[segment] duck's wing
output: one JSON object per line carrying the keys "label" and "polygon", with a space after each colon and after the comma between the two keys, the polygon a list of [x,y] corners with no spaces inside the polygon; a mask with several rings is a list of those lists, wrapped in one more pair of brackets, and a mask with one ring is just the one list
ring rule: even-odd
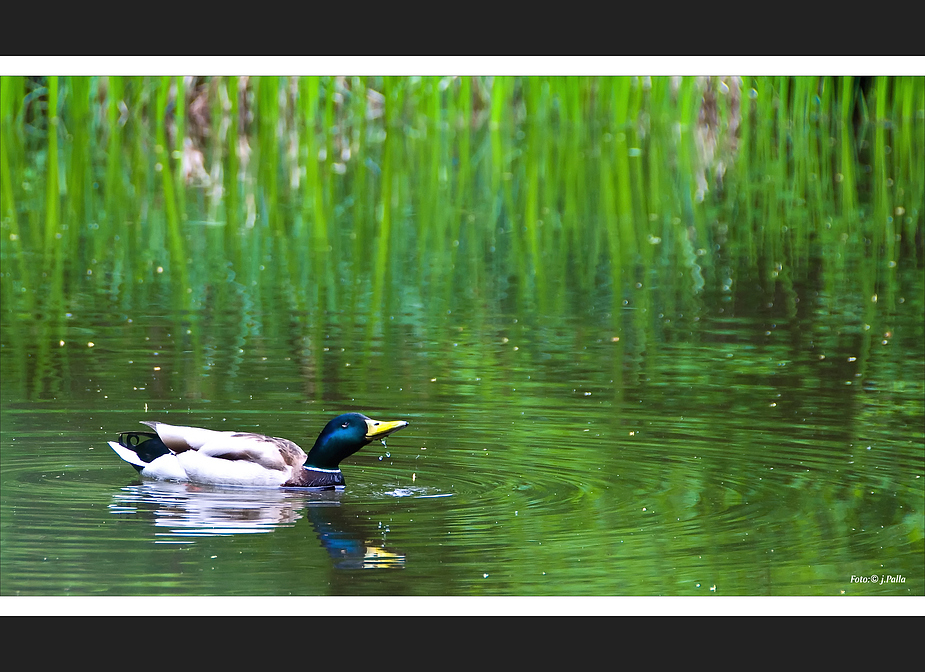
{"label": "duck's wing", "polygon": [[143,421],[155,430],[162,442],[176,454],[192,449],[202,455],[228,460],[252,462],[268,469],[282,471],[289,469],[295,470],[301,467],[306,459],[306,453],[295,443],[286,439],[245,432],[217,431],[198,428],[168,425],[164,423]]}
{"label": "duck's wing", "polygon": [[219,441],[207,443],[198,452],[214,457],[231,460],[243,460],[256,463],[268,469],[284,471],[288,468],[294,470],[302,467],[307,457],[306,453],[296,444],[290,440],[251,433],[233,432]]}
{"label": "duck's wing", "polygon": [[197,450],[208,443],[219,439],[223,436],[231,433],[193,427],[177,426],[155,421],[140,421],[153,429],[163,443],[174,453],[179,453],[189,450]]}

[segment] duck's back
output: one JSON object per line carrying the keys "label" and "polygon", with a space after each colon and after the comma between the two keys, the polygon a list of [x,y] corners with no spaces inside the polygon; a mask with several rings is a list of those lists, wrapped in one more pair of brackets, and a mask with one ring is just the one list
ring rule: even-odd
{"label": "duck's back", "polygon": [[236,432],[224,431],[219,431],[193,427],[177,426],[155,421],[140,421],[155,431],[163,443],[175,453],[183,452],[187,450],[197,450],[208,443],[213,442],[220,442],[223,437],[230,436]]}
{"label": "duck's back", "polygon": [[164,423],[144,421],[156,432],[163,443],[179,457],[194,453],[203,457],[220,458],[227,461],[252,463],[256,466],[273,471],[290,471],[301,468],[306,459],[306,453],[295,443],[287,439],[246,432],[220,431],[190,427],[169,425]]}

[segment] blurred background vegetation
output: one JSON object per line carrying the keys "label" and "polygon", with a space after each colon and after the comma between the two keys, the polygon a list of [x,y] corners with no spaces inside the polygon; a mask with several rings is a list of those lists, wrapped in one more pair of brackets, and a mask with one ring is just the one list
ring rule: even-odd
{"label": "blurred background vegetation", "polygon": [[[473,327],[519,311],[543,311],[600,321],[619,339],[637,307],[697,316],[709,294],[734,298],[748,276],[760,279],[764,292],[814,278],[834,300],[875,312],[871,297],[894,301],[896,271],[903,259],[922,272],[925,79],[914,77],[61,77],[2,77],[2,186],[3,321],[31,314],[54,343],[64,314],[85,303],[123,313],[163,304],[190,332],[193,352],[202,352],[200,324],[215,307],[234,305],[233,323],[253,323],[245,306],[283,306],[260,313],[260,325],[274,334],[321,324],[313,315],[349,315],[376,335],[384,318],[429,324],[465,307]],[[635,348],[651,337],[653,325],[639,322]]]}

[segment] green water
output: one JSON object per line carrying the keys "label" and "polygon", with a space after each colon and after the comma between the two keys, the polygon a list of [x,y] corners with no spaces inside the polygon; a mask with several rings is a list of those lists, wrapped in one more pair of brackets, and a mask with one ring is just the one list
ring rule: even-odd
{"label": "green water", "polygon": [[[925,595],[925,324],[925,196],[925,82],[920,78],[743,78],[739,79],[599,78],[2,78],[2,274],[0,498],[0,595],[99,595],[476,595]],[[105,443],[143,419],[288,437],[308,448],[329,417],[350,410],[412,425],[342,463],[348,487],[340,494],[240,490],[143,481]]]}

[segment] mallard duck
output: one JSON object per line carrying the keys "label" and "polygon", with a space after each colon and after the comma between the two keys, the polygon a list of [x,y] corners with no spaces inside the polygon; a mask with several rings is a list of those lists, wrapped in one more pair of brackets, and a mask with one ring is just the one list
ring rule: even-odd
{"label": "mallard duck", "polygon": [[109,445],[121,458],[133,466],[141,475],[157,479],[221,485],[279,487],[342,487],[346,483],[338,463],[374,440],[379,440],[408,425],[406,421],[377,421],[359,413],[345,413],[327,423],[307,455],[299,446],[290,440],[246,432],[222,431],[171,425],[160,422],[144,421],[154,432],[134,431],[120,433],[118,442],[110,441]]}

